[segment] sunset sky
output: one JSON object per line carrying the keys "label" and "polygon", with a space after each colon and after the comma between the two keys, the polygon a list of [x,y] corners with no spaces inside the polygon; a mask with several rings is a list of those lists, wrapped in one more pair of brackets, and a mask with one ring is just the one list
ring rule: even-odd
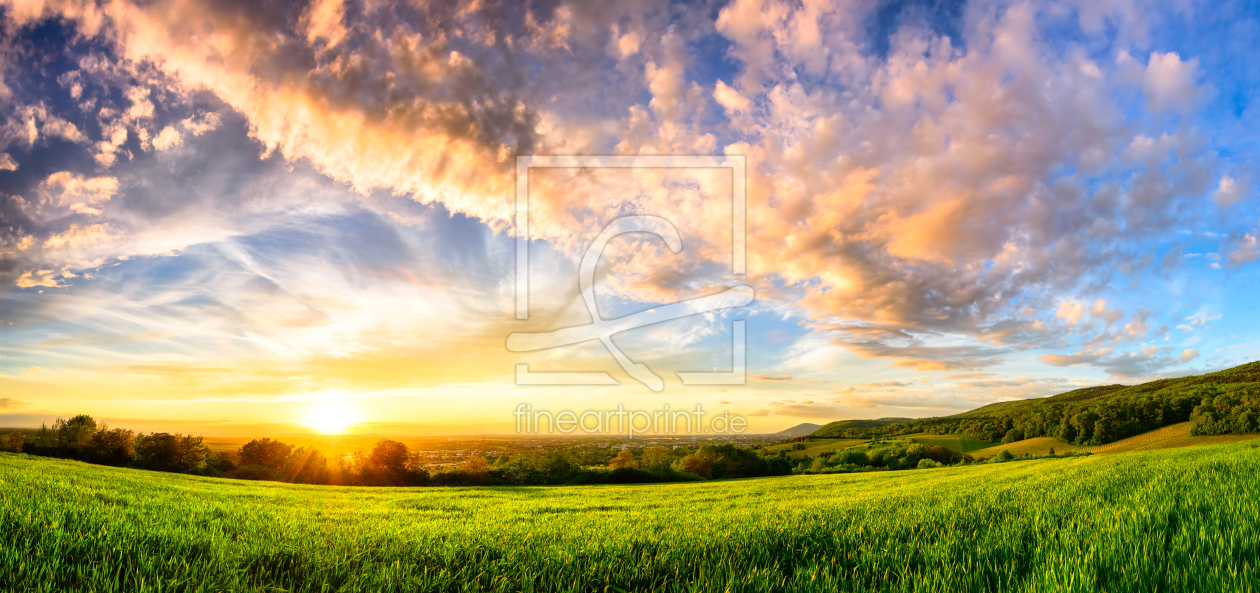
{"label": "sunset sky", "polygon": [[[365,431],[415,434],[508,433],[518,404],[551,410],[692,407],[747,416],[753,433],[846,418],[942,416],[1009,399],[1045,396],[1085,386],[1202,373],[1260,359],[1260,169],[1260,8],[1245,2],[778,2],[342,2],[0,0],[0,426],[26,426],[80,412],[129,428],[223,434],[301,430],[332,412]],[[614,318],[747,283],[757,292],[754,304],[627,331],[615,337],[620,349],[667,380],[660,394],[629,378],[598,341],[527,354],[507,351],[506,336],[591,322],[578,290],[578,261],[605,224],[625,214],[660,216],[676,226],[684,247],[677,255],[655,236],[629,235],[610,242],[598,271],[600,312]],[[515,319],[515,163],[521,155],[741,155],[747,162],[747,275],[731,274],[731,172],[723,169],[549,169],[530,171],[530,319]],[[675,371],[729,371],[734,320],[747,320],[748,382],[741,386],[682,386]],[[516,386],[515,365],[534,371],[605,371],[619,386]]]}

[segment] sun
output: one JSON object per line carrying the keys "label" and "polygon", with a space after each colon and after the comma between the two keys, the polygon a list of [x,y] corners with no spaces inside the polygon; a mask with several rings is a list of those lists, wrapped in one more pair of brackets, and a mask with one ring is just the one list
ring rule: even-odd
{"label": "sun", "polygon": [[313,428],[319,433],[328,434],[342,434],[350,426],[359,421],[359,414],[357,409],[352,405],[344,401],[336,400],[331,400],[314,403],[308,410],[303,423]]}

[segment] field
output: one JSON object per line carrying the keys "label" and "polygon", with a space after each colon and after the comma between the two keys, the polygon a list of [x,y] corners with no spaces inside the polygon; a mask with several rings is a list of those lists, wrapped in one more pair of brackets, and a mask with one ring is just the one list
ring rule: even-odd
{"label": "field", "polygon": [[1100,454],[1175,448],[1214,444],[1223,444],[1256,439],[1257,435],[1190,436],[1191,422],[1183,422],[1100,446],[1088,447],[1076,446],[1051,437],[1040,437],[1003,445],[999,444],[972,452],[973,457],[977,459],[987,459],[1005,449],[1017,457],[1026,454],[1037,455],[1048,455],[1050,447],[1060,454],[1072,451],[1086,451]]}
{"label": "field", "polygon": [[820,591],[1256,591],[1260,586],[1260,446],[1255,442],[1075,458],[1039,460],[927,470],[660,485],[539,488],[366,489],[241,482],[93,466],[72,462],[0,453],[0,589],[40,591],[614,591],[639,590]]}
{"label": "field", "polygon": [[897,439],[928,445],[934,445],[961,452],[966,453],[992,446],[994,443],[975,439],[960,435],[937,435],[920,433],[897,437]]}
{"label": "field", "polygon": [[780,451],[787,451],[788,458],[799,459],[807,456],[816,457],[822,453],[830,451],[837,451],[869,442],[863,439],[814,439],[804,443],[807,447],[803,450],[797,451],[792,450],[794,443],[766,446],[765,450],[771,453],[776,453]]}

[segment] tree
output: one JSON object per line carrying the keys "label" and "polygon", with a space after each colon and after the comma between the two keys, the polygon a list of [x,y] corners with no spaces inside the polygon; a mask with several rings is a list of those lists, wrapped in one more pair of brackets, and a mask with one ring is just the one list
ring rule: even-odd
{"label": "tree", "polygon": [[210,455],[209,449],[203,445],[201,437],[197,437],[166,433],[154,433],[149,435],[142,435],[136,438],[135,449],[136,462],[141,468],[159,471],[191,473],[203,470]]}
{"label": "tree", "polygon": [[24,441],[23,435],[18,431],[13,431],[7,435],[0,435],[0,451],[4,451],[18,453],[22,452]]}
{"label": "tree", "polygon": [[635,468],[637,465],[632,452],[628,449],[623,449],[618,454],[618,455],[609,462],[609,467],[612,469],[629,468]]}
{"label": "tree", "polygon": [[996,459],[999,462],[1005,462],[1013,460],[1014,456],[1010,452],[1006,450],[1002,450],[997,454]]}
{"label": "tree", "polygon": [[238,454],[238,458],[240,466],[253,465],[279,470],[284,467],[293,453],[295,446],[267,438],[251,440],[241,447]]}
{"label": "tree", "polygon": [[130,463],[133,459],[134,454],[135,436],[131,430],[120,429],[109,429],[103,425],[101,429],[96,431],[92,436],[89,442],[89,459],[94,462],[110,465],[124,465]]}
{"label": "tree", "polygon": [[382,439],[376,443],[371,452],[364,461],[363,476],[366,483],[370,485],[404,485],[408,483],[408,461],[410,457],[407,446],[400,442],[387,439]]}
{"label": "tree", "polygon": [[331,476],[327,457],[320,451],[314,448],[302,447],[293,451],[282,471],[287,481],[296,483],[315,484],[328,484],[331,480]]}
{"label": "tree", "polygon": [[708,479],[715,477],[714,472],[714,465],[717,460],[716,456],[704,447],[698,452],[683,457],[675,462],[675,468],[683,472],[693,474]]}
{"label": "tree", "polygon": [[97,424],[91,416],[79,414],[64,422],[59,431],[60,446],[76,450],[83,450],[89,447],[91,438],[97,430]]}
{"label": "tree", "polygon": [[1001,441],[1002,444],[1008,444],[1023,440],[1024,439],[1024,435],[1022,431],[1016,428],[1012,428],[1006,432]]}
{"label": "tree", "polygon": [[674,458],[672,452],[669,448],[661,446],[655,446],[644,449],[642,458],[639,464],[641,469],[660,474],[669,472]]}
{"label": "tree", "polygon": [[489,473],[489,465],[485,459],[480,454],[473,454],[466,460],[460,464],[460,470],[467,474],[475,483],[479,483],[483,481]]}

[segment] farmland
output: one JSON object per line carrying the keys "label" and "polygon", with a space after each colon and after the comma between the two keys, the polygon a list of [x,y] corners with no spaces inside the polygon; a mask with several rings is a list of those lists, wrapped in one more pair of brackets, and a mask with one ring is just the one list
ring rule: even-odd
{"label": "farmland", "polygon": [[1260,586],[1260,446],[1254,442],[1062,459],[1048,459],[903,472],[789,477],[661,485],[536,488],[380,489],[255,483],[93,466],[75,462],[0,453],[0,588],[39,591],[245,591],[680,590],[1095,591],[1253,591]]}

